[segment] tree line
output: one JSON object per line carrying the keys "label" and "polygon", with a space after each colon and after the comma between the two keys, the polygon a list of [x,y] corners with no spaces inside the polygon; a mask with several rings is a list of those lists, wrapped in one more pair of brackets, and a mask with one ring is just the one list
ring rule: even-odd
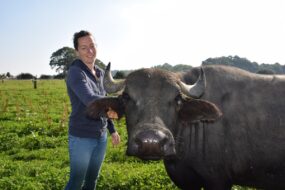
{"label": "tree line", "polygon": [[259,64],[256,62],[252,62],[250,61],[246,58],[242,58],[238,56],[230,56],[226,57],[225,56],[221,57],[213,58],[209,58],[201,63],[203,64],[201,65],[212,65],[219,64],[232,66],[240,68],[254,73],[267,74],[285,74],[285,65],[282,65],[278,63],[272,64],[267,64],[265,63]]}
{"label": "tree line", "polygon": [[[251,61],[246,58],[240,57],[236,55],[234,56],[225,56],[213,58],[209,58],[203,61],[202,60],[202,65],[218,65],[216,64],[227,65],[237,67],[246,70],[250,72],[262,74],[285,74],[285,66],[278,63],[273,64],[269,64],[263,63],[259,64]],[[67,47],[63,47],[52,54],[50,64],[51,68],[55,68],[57,72],[61,73],[64,77],[72,61],[76,58],[76,54],[74,49]],[[190,65],[180,64],[173,66],[168,63],[164,63],[163,65],[159,65],[152,67],[171,71],[176,72],[189,70],[193,67]],[[124,78],[132,71],[128,70],[123,71],[114,71],[114,78]],[[106,65],[101,61],[98,58],[95,63],[104,69]]]}
{"label": "tree line", "polygon": [[[29,73],[22,73],[14,77],[8,72],[7,74],[0,74],[1,79],[7,78],[26,79],[33,79],[37,78],[42,79],[61,79],[65,78],[67,72],[73,60],[77,58],[76,54],[75,49],[68,47],[63,47],[52,53],[49,64],[51,68],[57,72],[57,75],[41,75],[40,77],[34,76]],[[223,65],[227,65],[237,67],[246,70],[250,72],[262,74],[285,74],[285,66],[278,63],[270,64],[263,63],[259,64],[251,61],[246,58],[242,58],[236,55],[234,56],[226,56],[211,58],[205,59],[207,60],[202,61],[202,65],[216,65],[220,64]],[[193,67],[190,65],[180,64],[173,66],[168,63],[163,63],[165,64],[155,66],[152,68],[157,68],[175,72],[190,70]],[[120,70],[118,71],[113,71],[114,78],[125,78],[132,70]],[[106,65],[99,59],[97,59],[95,64],[104,69]]]}
{"label": "tree line", "polygon": [[[250,61],[246,58],[242,58],[238,56],[221,56],[223,57],[209,58],[204,61],[202,61],[202,65],[204,66],[209,65],[226,65],[240,68],[241,69],[246,70],[253,73],[266,74],[285,74],[285,65],[282,65],[278,63],[272,64],[264,64],[266,63],[259,64],[256,62],[252,62]],[[170,64],[166,63],[165,64],[153,67],[158,68],[175,72],[190,70],[193,67],[189,65],[179,65],[171,66]]]}

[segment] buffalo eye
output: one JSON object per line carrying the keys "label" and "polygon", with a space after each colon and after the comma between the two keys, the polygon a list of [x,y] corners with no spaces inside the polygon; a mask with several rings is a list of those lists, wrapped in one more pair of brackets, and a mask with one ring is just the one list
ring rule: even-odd
{"label": "buffalo eye", "polygon": [[181,94],[180,94],[176,96],[175,99],[176,105],[179,107],[181,107],[183,102],[182,99]]}
{"label": "buffalo eye", "polygon": [[122,100],[123,98],[124,102],[126,102],[130,100],[131,100],[131,98],[128,93],[124,92],[122,95]]}

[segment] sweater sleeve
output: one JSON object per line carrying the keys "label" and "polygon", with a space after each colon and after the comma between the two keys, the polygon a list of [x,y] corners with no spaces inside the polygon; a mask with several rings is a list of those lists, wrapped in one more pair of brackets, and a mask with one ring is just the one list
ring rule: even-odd
{"label": "sweater sleeve", "polygon": [[76,67],[71,67],[68,74],[67,79],[67,83],[71,89],[85,106],[86,106],[91,102],[97,99],[105,97],[97,94],[89,87],[87,81],[86,76],[81,70]]}
{"label": "sweater sleeve", "polygon": [[108,124],[107,127],[110,134],[115,133],[113,132],[117,132],[116,131],[113,121],[110,119],[107,120]]}

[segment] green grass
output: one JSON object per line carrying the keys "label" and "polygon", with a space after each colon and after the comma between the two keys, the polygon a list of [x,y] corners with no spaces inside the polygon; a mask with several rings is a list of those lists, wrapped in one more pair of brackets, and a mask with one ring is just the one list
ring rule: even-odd
{"label": "green grass", "polygon": [[[68,180],[69,170],[69,164],[67,144],[68,117],[71,111],[64,80],[38,80],[37,89],[33,89],[33,84],[31,80],[25,80],[21,81],[13,80],[8,80],[0,84],[0,171],[0,190],[59,190],[63,189]],[[154,189],[158,190],[177,189],[167,175],[162,162],[145,162],[133,157],[127,157],[125,154],[127,138],[124,118],[120,121],[116,121],[115,125],[121,136],[122,142],[118,147],[113,148],[109,138],[106,156],[99,179],[97,189],[110,190],[116,189],[125,190],[135,189],[144,190]],[[242,189],[248,189],[235,186],[233,189],[237,190]]]}
{"label": "green grass", "polygon": [[[69,164],[67,144],[68,117],[71,111],[64,80],[38,80],[37,89],[33,89],[33,85],[32,81],[28,80],[19,81],[15,80],[8,80],[0,84],[0,143],[0,189],[7,190],[34,190],[58,190],[63,189],[68,180],[69,170]],[[113,149],[109,138],[106,156],[98,183],[98,189],[175,189],[174,185],[170,180],[165,171],[162,162],[149,162],[145,163],[137,159],[125,156],[126,133],[124,120],[115,123],[123,142],[117,147]]]}

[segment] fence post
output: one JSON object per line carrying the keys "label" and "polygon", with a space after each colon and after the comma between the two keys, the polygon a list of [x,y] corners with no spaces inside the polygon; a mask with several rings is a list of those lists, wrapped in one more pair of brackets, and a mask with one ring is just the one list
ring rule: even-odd
{"label": "fence post", "polygon": [[37,78],[36,77],[33,79],[33,83],[34,89],[37,89]]}

